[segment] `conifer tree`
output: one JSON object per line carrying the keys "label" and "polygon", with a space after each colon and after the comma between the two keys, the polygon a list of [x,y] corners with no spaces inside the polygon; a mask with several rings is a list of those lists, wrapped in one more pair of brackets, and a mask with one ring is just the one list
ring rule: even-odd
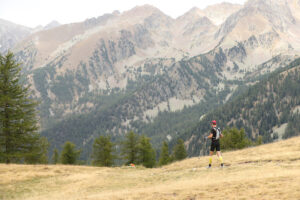
{"label": "conifer tree", "polygon": [[13,54],[9,52],[4,56],[0,55],[0,161],[6,163],[17,162],[21,162],[25,159],[30,162],[40,161],[40,159],[30,159],[38,156],[35,154],[40,154],[43,147],[39,145],[40,140],[40,136],[37,131],[38,131],[36,112],[37,101],[36,102],[30,98],[30,93],[29,86],[25,86],[21,81],[20,66],[13,58]]}
{"label": "conifer tree", "polygon": [[169,153],[169,149],[168,145],[166,141],[164,141],[162,145],[162,146],[160,154],[159,164],[160,166],[165,165],[169,163],[170,163],[171,159]]}
{"label": "conifer tree", "polygon": [[220,144],[222,149],[227,150],[231,150],[242,149],[251,145],[252,143],[247,137],[243,128],[239,130],[238,129],[234,127],[235,128],[225,129],[223,132],[224,137],[221,139]]}
{"label": "conifer tree", "polygon": [[99,136],[99,137],[95,139],[93,146],[93,152],[92,157],[93,161],[93,165],[98,166],[112,166],[114,163],[115,155],[113,155],[114,150],[114,146],[115,146],[111,141],[109,136],[105,137],[106,136]]}
{"label": "conifer tree", "polygon": [[151,168],[155,166],[155,161],[156,163],[155,156],[156,158],[155,151],[152,147],[152,146],[150,142],[150,138],[147,137],[143,135],[143,136],[140,137],[140,141],[138,147],[138,163],[143,165],[144,166],[148,168]]}
{"label": "conifer tree", "polygon": [[61,163],[64,164],[76,164],[78,160],[78,158],[81,152],[80,150],[76,150],[75,148],[75,144],[72,143],[72,142],[67,141],[64,145],[61,154]]}
{"label": "conifer tree", "polygon": [[187,157],[187,153],[184,145],[184,141],[182,139],[178,139],[177,142],[177,143],[174,148],[173,154],[174,154],[173,156],[175,161],[177,161],[185,159]]}
{"label": "conifer tree", "polygon": [[57,164],[59,161],[59,154],[57,149],[55,147],[52,158],[52,162],[53,164]]}
{"label": "conifer tree", "polygon": [[25,157],[25,163],[30,164],[48,164],[48,153],[49,145],[48,141],[45,137],[41,137],[38,142],[38,144],[30,146],[33,148],[30,151],[35,153],[30,154],[26,156]]}
{"label": "conifer tree", "polygon": [[131,131],[126,135],[125,140],[122,144],[122,150],[121,154],[125,157],[122,158],[127,161],[126,162],[127,165],[131,163],[136,164],[137,164],[138,160],[138,145],[139,139],[138,135],[137,135],[132,131]]}

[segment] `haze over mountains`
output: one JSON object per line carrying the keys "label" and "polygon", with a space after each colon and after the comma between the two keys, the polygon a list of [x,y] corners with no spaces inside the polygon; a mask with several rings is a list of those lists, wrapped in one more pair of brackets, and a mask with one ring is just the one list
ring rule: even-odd
{"label": "haze over mountains", "polygon": [[3,53],[10,49],[14,48],[17,44],[28,36],[35,32],[51,29],[61,25],[59,22],[55,21],[55,20],[51,22],[44,27],[40,25],[34,28],[31,28],[16,24],[3,19],[0,19],[0,53]]}
{"label": "haze over mountains", "polygon": [[[17,59],[23,63],[23,71],[27,74],[29,82],[35,92],[34,97],[40,99],[41,126],[46,136],[57,146],[66,140],[71,140],[84,148],[99,134],[110,134],[117,137],[132,129],[138,132],[147,131],[157,143],[168,136],[173,138],[189,126],[198,122],[200,117],[214,107],[226,103],[237,91],[238,86],[251,84],[260,76],[271,72],[286,65],[300,55],[300,0],[250,0],[243,5],[225,3],[210,6],[202,10],[195,7],[175,20],[151,5],[138,6],[123,13],[115,12],[76,23],[61,25],[55,22],[37,32],[23,27],[4,29],[0,23],[1,44],[1,51],[12,47]],[[166,114],[176,112],[176,120],[185,115],[184,120],[161,124],[156,119],[166,120],[171,117]],[[189,114],[184,114],[184,109],[193,108]],[[11,29],[15,33],[9,35]]]}
{"label": "haze over mountains", "polygon": [[14,24],[8,21],[1,19],[0,20],[0,51],[1,53],[10,48],[11,48],[16,45],[16,43],[23,39],[29,35],[30,35],[30,29],[26,27]]}

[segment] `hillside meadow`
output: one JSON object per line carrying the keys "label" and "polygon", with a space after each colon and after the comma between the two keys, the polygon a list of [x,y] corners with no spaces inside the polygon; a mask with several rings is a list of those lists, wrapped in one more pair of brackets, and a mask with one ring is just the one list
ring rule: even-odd
{"label": "hillside meadow", "polygon": [[212,169],[206,169],[208,161],[208,157],[194,157],[159,168],[149,169],[138,166],[134,168],[125,166],[112,168],[81,166],[49,165],[18,165],[12,164],[8,165],[4,164],[0,164],[0,200],[42,200],[46,199],[57,200],[70,200],[81,199],[93,200],[100,199],[107,200],[115,199],[119,200],[140,199],[181,199],[193,200],[200,199],[267,199],[282,199],[289,200],[291,199],[300,200],[300,137],[295,137],[287,140],[237,151],[223,153],[226,168],[219,168],[219,163],[215,155]]}

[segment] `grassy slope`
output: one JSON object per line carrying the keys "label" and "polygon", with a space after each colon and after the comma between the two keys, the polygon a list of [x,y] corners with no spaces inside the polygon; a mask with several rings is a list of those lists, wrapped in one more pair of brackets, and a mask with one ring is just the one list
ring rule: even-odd
{"label": "grassy slope", "polygon": [[218,168],[218,162],[215,156],[213,162],[213,168],[210,170],[205,169],[208,159],[207,157],[193,158],[187,159],[181,162],[177,162],[161,168],[147,169],[141,167],[133,168],[126,167],[116,168],[103,168],[79,166],[66,166],[58,165],[54,166],[38,165],[34,166],[30,165],[0,165],[0,199],[22,199],[26,200],[59,199],[67,200],[72,199],[151,199],[296,199],[300,199],[300,137],[295,137],[288,140],[232,152],[227,152],[223,154],[226,166],[226,168],[222,169]]}

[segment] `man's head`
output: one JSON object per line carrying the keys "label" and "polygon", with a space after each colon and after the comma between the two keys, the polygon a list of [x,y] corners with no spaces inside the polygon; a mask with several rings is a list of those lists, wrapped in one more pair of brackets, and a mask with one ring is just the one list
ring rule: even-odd
{"label": "man's head", "polygon": [[212,120],[214,121],[211,121],[211,125],[212,127],[216,127],[217,123],[216,120]]}

